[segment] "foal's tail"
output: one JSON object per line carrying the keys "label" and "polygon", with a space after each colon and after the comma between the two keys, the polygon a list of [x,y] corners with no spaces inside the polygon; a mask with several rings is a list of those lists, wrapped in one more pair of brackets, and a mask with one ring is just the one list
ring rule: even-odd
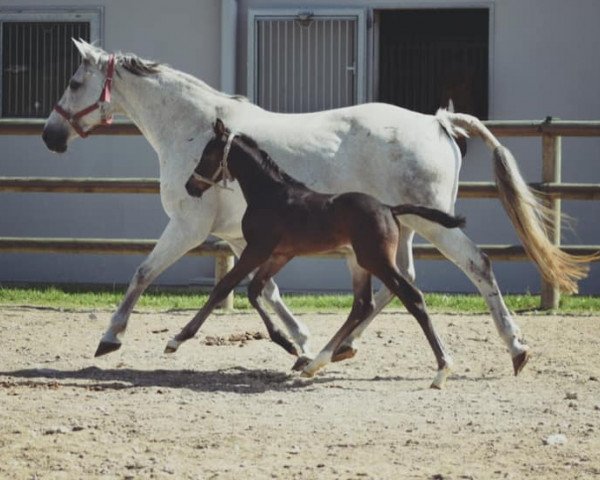
{"label": "foal's tail", "polygon": [[586,277],[589,268],[587,263],[600,259],[600,254],[581,256],[576,256],[563,252],[548,239],[548,229],[551,210],[541,202],[534,191],[526,184],[510,151],[501,144],[479,119],[470,115],[453,113],[440,110],[436,115],[444,129],[452,136],[471,135],[479,135],[493,152],[495,179],[501,201],[513,224],[529,257],[534,261],[545,280],[567,293],[578,293],[577,281]]}
{"label": "foal's tail", "polygon": [[423,218],[442,225],[447,228],[454,228],[463,227],[465,224],[465,219],[461,216],[452,216],[440,210],[412,204],[402,204],[395,206],[390,206],[392,214],[396,216],[400,215],[411,214],[419,216]]}

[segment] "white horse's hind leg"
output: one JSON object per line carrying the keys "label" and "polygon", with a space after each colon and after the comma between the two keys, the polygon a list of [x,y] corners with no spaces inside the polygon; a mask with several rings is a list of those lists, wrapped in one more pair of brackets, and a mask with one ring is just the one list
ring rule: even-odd
{"label": "white horse's hind leg", "polygon": [[[354,330],[344,341],[334,356],[333,361],[340,361],[354,356],[356,352],[355,342],[373,320],[394,297],[394,295],[387,287],[382,286],[375,295],[374,300],[375,304],[374,309],[370,316]],[[403,276],[414,283],[415,275],[414,261],[412,249],[412,243],[414,236],[414,231],[403,225],[400,227],[400,234],[398,248],[398,267]],[[348,268],[352,268],[350,262]]]}
{"label": "white horse's hind leg", "polygon": [[438,225],[428,222],[419,233],[433,243],[441,252],[464,272],[478,289],[484,298],[491,312],[495,324],[500,336],[508,348],[513,360],[514,372],[516,376],[525,365],[529,358],[528,346],[520,342],[520,330],[514,321],[504,302],[493,273],[488,257],[459,229],[446,229]]}
{"label": "white horse's hind leg", "polygon": [[130,283],[125,295],[117,310],[113,315],[108,329],[103,336],[94,356],[100,356],[119,349],[121,345],[119,337],[125,330],[131,313],[138,299],[150,284],[167,268],[184,255],[188,251],[201,243],[207,238],[210,226],[210,222],[200,225],[191,225],[187,222],[171,219],[151,253],[138,268]]}

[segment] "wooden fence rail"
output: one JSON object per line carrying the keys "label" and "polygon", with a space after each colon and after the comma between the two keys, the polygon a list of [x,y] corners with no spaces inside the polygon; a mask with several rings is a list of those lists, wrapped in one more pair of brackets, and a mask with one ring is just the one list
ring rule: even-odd
{"label": "wooden fence rail", "polygon": [[[150,194],[159,193],[160,185],[158,180],[154,178],[68,178],[46,177],[39,178],[31,177],[0,177],[0,192],[31,192],[67,193]],[[600,200],[600,184],[550,183],[529,183],[531,187],[544,194],[571,200]],[[496,186],[493,182],[460,182],[458,196],[462,198],[494,198],[498,196]]]}
{"label": "wooden fence rail", "polygon": [[[573,121],[557,120],[549,117],[544,120],[507,120],[485,121],[484,124],[498,137],[538,137],[544,134],[561,136],[582,137],[589,137],[600,136],[600,121]],[[0,135],[41,135],[46,119],[0,119]],[[97,135],[124,136],[141,135],[139,129],[133,124],[127,121],[116,120],[111,126],[99,126],[90,134]]]}
{"label": "wooden fence rail", "polygon": [[[565,251],[577,255],[588,255],[600,251],[600,245],[560,245],[561,200],[600,200],[600,184],[574,184],[561,182],[561,136],[587,137],[600,136],[600,121],[559,121],[548,118],[543,121],[489,121],[484,123],[497,136],[542,137],[542,182],[529,185],[547,195],[546,202],[554,213],[550,233],[552,241]],[[152,178],[64,178],[0,177],[0,192],[24,192],[154,194],[159,193],[159,180]],[[39,238],[0,237],[0,252],[43,253],[130,254],[149,254],[156,241],[143,239]],[[216,259],[215,281],[221,278],[233,265],[232,252],[226,243],[219,241],[204,244],[190,251],[191,255],[211,256]],[[46,120],[0,119],[0,135],[40,135]],[[458,195],[462,198],[494,198],[498,195],[495,184],[490,182],[460,182]],[[522,246],[509,245],[481,245],[483,251],[493,259],[520,261],[528,259]],[[115,122],[111,127],[103,126],[94,131],[93,135],[141,135],[136,126],[127,122]],[[542,281],[542,309],[557,308],[560,297],[556,289]],[[442,259],[442,255],[431,245],[415,244],[414,249],[415,258],[423,259]],[[344,257],[344,250],[323,253],[318,257],[339,258]],[[230,295],[225,306],[232,308],[234,298]]]}
{"label": "wooden fence rail", "polygon": [[[156,243],[155,240],[144,239],[64,238],[0,237],[0,252],[11,253],[108,254],[137,255],[145,255],[150,253]],[[479,245],[485,253],[493,259],[511,261],[526,261],[528,258],[523,247],[519,245]],[[188,255],[201,256],[229,256],[234,254],[227,243],[223,241],[215,241],[205,243],[189,251]],[[413,248],[415,256],[420,259],[437,260],[446,258],[433,245],[423,244],[415,244]],[[563,251],[577,255],[590,255],[600,250],[600,245],[575,245],[573,246],[561,246]],[[330,251],[310,256],[321,258],[343,258],[349,252],[344,249]]]}

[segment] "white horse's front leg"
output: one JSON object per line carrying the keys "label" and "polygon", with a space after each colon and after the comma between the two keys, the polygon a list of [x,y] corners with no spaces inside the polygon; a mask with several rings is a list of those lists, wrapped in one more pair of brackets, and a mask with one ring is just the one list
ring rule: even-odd
{"label": "white horse's front leg", "polygon": [[121,341],[119,337],[125,330],[131,313],[138,299],[150,284],[166,269],[191,249],[203,242],[209,234],[211,220],[198,214],[197,218],[200,223],[192,223],[176,218],[171,219],[151,253],[138,268],[130,283],[125,295],[117,310],[113,315],[108,329],[103,336],[95,353],[96,357],[115,351],[121,347]]}
{"label": "white horse's front leg", "polygon": [[278,287],[272,278],[266,284],[261,295],[271,306],[282,321],[288,332],[300,350],[300,356],[312,357],[312,353],[309,345],[310,333],[306,325],[296,318],[283,301],[280,295]]}

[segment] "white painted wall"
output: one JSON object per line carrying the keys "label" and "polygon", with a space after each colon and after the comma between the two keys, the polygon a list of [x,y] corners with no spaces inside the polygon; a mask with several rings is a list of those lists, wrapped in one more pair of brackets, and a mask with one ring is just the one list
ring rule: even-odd
{"label": "white painted wall", "polygon": [[[298,6],[303,10],[322,7],[408,8],[488,6],[492,9],[490,119],[540,119],[550,115],[566,119],[600,119],[600,61],[600,31],[596,25],[600,15],[599,0],[489,0],[477,1],[305,0],[301,3],[266,0],[238,0],[237,5],[237,93],[245,93],[247,37],[246,25],[248,9]],[[131,0],[61,0],[60,5],[104,5],[105,47],[109,50],[133,51],[143,57],[156,59],[193,74],[218,87],[222,71],[231,71],[221,63],[221,2],[217,0],[147,0],[143,2]],[[1,194],[0,199],[0,236],[76,236],[153,238],[159,235],[167,221],[157,196],[117,195]],[[158,168],[155,154],[142,138],[96,137],[76,141],[62,158],[47,152],[40,138],[0,136],[0,176],[83,176],[132,177],[157,176]],[[127,282],[142,258],[117,256],[41,255],[0,254],[0,281]],[[350,284],[343,261],[294,260],[278,277],[283,289],[346,289]],[[460,200],[458,210],[468,216],[467,233],[478,243],[514,243],[518,240],[496,200]],[[563,144],[563,181],[600,183],[600,139],[564,139]],[[472,291],[472,286],[450,262],[435,261],[417,263],[418,284],[426,290],[447,291]],[[573,233],[565,233],[565,242],[588,244],[600,242],[600,204],[596,202],[564,202],[564,210],[579,220]],[[538,291],[539,279],[531,264],[495,262],[495,271],[504,292]],[[538,139],[506,139],[528,180],[539,181],[541,169],[541,150]],[[195,277],[212,275],[212,262],[204,259],[186,258],[161,276],[160,283],[187,284]],[[471,142],[462,175],[463,180],[491,180],[491,154],[476,142]],[[589,278],[580,284],[583,293],[600,294],[600,266],[594,266]],[[18,5],[39,5],[40,1],[20,0]],[[0,0],[0,6],[14,6],[14,1]]]}
{"label": "white painted wall", "polygon": [[[54,4],[62,6],[104,6],[104,47],[110,51],[133,52],[145,58],[155,59],[196,75],[217,88],[220,82],[220,35],[221,5],[219,0],[178,0],[174,1],[148,0],[143,2],[132,0],[62,0],[58,2],[19,0],[19,7]],[[0,194],[0,236],[31,236],[133,238],[158,238],[167,222],[158,195]],[[0,137],[0,176],[113,177],[158,177],[158,162],[155,154],[143,137],[93,137],[74,141],[65,155],[57,156],[46,150],[40,137]],[[0,281],[84,282],[127,283],[143,256],[49,255],[0,254]],[[163,274],[158,281],[165,283],[187,283],[196,277],[213,275],[213,265],[210,259],[188,257]],[[14,0],[0,0],[0,7],[14,7]]]}

